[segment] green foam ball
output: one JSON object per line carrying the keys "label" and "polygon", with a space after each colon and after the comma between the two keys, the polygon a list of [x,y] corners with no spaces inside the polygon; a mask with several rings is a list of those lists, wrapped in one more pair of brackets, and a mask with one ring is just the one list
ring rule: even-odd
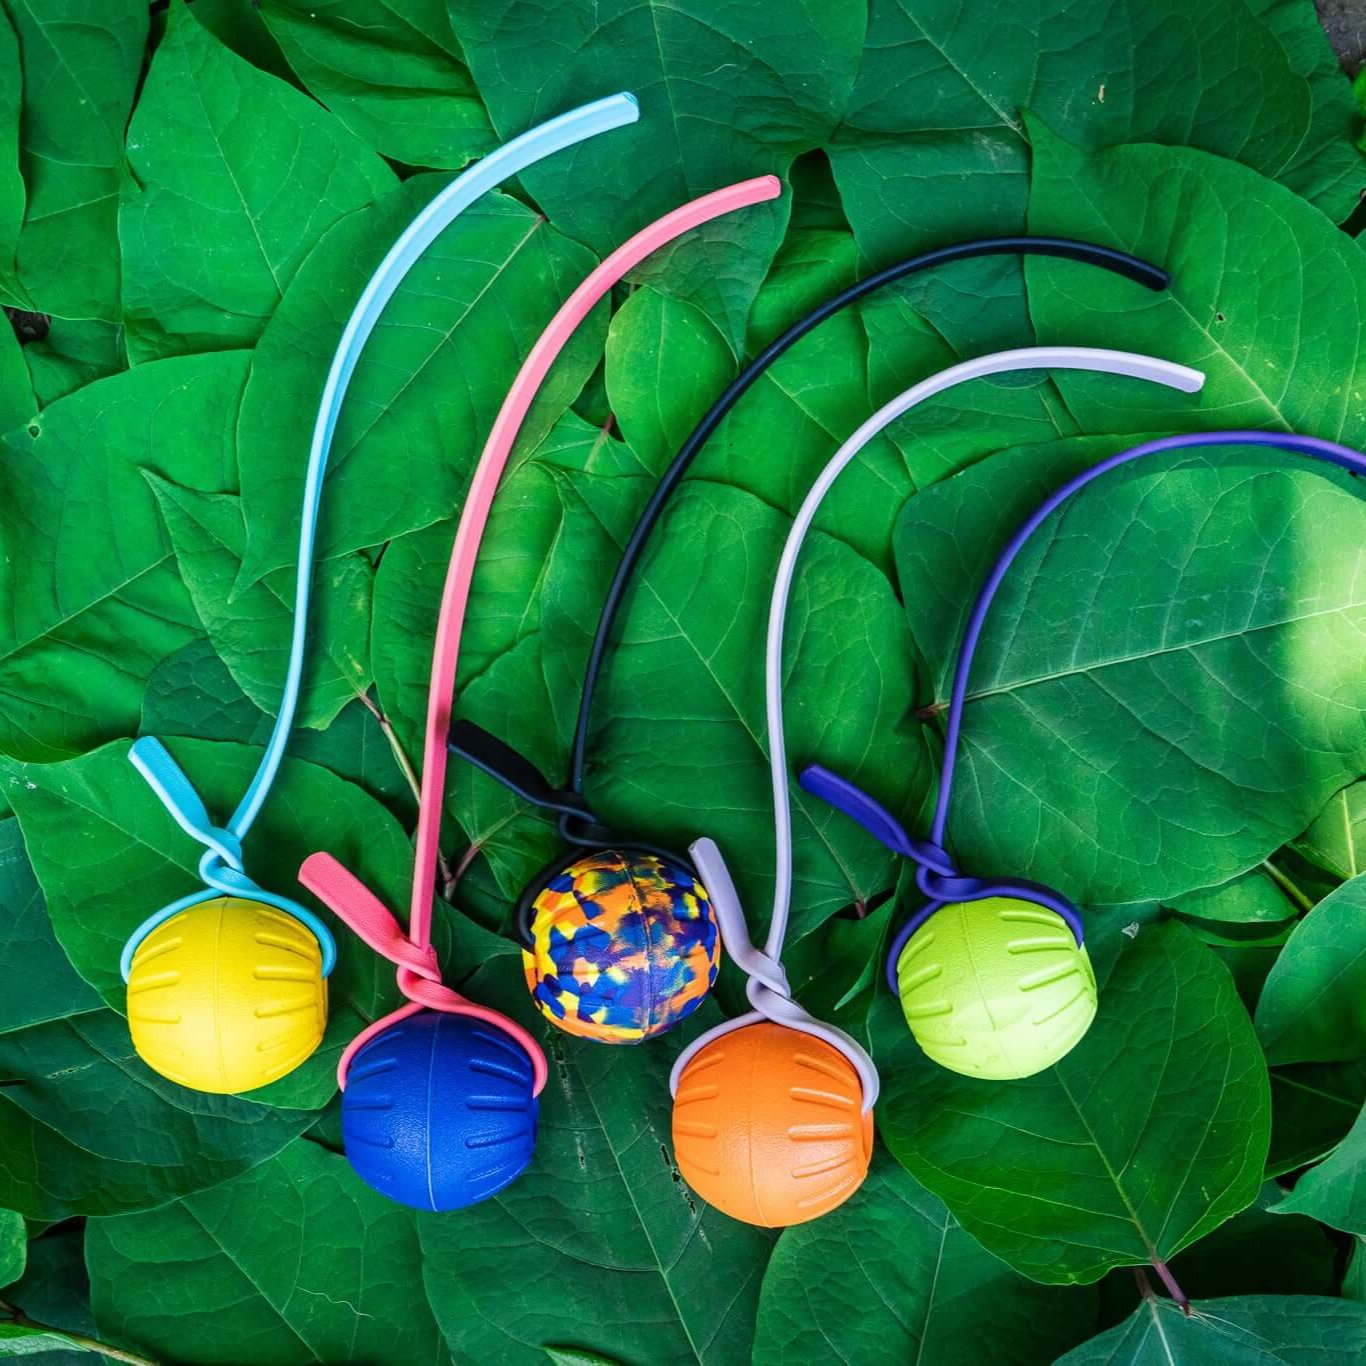
{"label": "green foam ball", "polygon": [[1082,1039],[1097,1011],[1097,988],[1089,957],[1064,919],[1053,910],[1016,898],[1001,897],[944,905],[909,938],[897,961],[899,996],[909,1028],[927,1055],[942,1066],[964,1075],[997,1080],[1026,1078],[1056,1063]]}

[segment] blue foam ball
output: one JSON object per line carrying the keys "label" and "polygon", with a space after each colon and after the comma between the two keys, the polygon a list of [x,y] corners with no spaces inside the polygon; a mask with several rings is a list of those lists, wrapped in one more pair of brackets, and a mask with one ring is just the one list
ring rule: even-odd
{"label": "blue foam ball", "polygon": [[352,1060],[342,1103],[342,1127],[346,1154],[357,1175],[382,1194],[411,1207],[439,1211],[461,1208],[488,1198],[511,1183],[528,1165],[534,1149],[538,1110],[532,1065],[524,1049],[506,1032],[489,1023],[466,1016],[426,1010],[402,1020],[367,1043]]}

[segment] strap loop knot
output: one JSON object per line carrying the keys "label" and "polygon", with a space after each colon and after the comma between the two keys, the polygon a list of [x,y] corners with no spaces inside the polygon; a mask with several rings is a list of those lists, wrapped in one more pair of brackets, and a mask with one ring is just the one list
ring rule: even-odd
{"label": "strap loop knot", "polygon": [[429,944],[419,944],[404,933],[394,916],[372,891],[328,853],[313,853],[300,865],[299,881],[319,898],[370,947],[396,966],[396,982],[407,1003],[370,1025],[349,1044],[338,1063],[338,1084],[344,1090],[351,1061],[365,1044],[397,1023],[425,1009],[473,1017],[505,1032],[526,1052],[533,1071],[533,1094],[540,1095],[549,1075],[544,1053],[524,1028],[496,1010],[473,1003],[444,984],[435,949]]}

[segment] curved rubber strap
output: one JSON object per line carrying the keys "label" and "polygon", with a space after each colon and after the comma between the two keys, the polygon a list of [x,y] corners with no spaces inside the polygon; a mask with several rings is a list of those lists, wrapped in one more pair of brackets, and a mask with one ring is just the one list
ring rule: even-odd
{"label": "curved rubber strap", "polygon": [[1044,256],[1072,260],[1111,271],[1156,292],[1167,288],[1170,276],[1162,269],[1126,253],[1094,244],[1062,237],[1002,236],[953,244],[913,256],[865,278],[824,302],[777,337],[736,377],[697,424],[658,483],[634,527],[604,600],[586,667],[571,752],[568,787],[575,792],[582,792],[591,709],[613,628],[635,568],[666,503],[703,446],[735,404],[779,357],[824,321],[851,304],[913,274],[961,260],[998,255]]}
{"label": "curved rubber strap", "polygon": [[780,958],[789,917],[792,879],[791,814],[782,697],[782,658],[786,612],[797,560],[814,517],[837,477],[868,443],[896,419],[923,402],[957,386],[987,376],[1034,369],[1079,370],[1107,373],[1158,383],[1186,393],[1197,392],[1205,382],[1202,372],[1154,357],[1103,349],[1072,347],[1030,347],[999,352],[954,365],[912,386],[879,409],[844,442],[811,486],[789,532],[778,567],[770,605],[766,650],[766,706],[774,812],[775,880],[773,911],[765,948],[770,957]]}
{"label": "curved rubber strap", "polygon": [[500,409],[477,466],[459,520],[443,591],[431,672],[409,927],[409,934],[419,945],[427,942],[434,899],[449,736],[461,635],[477,556],[497,485],[526,415],[548,371],[577,328],[597,304],[635,266],[678,236],[716,217],[777,197],[783,188],[777,178],[768,175],[729,186],[679,207],[632,237],[601,263],[562,305],[525,360]]}
{"label": "curved rubber strap", "polygon": [[973,659],[990,606],[1011,564],[1039,526],[1074,494],[1112,470],[1146,457],[1178,451],[1240,445],[1267,448],[1320,460],[1366,476],[1366,456],[1343,445],[1323,439],[1291,433],[1277,433],[1248,430],[1229,430],[1210,433],[1195,433],[1152,440],[1110,456],[1072,478],[1044,500],[1006,544],[987,573],[970,613],[960,648],[946,722],[944,762],[931,830],[933,844],[943,846],[951,798],[965,702]]}
{"label": "curved rubber strap", "polygon": [[533,1067],[533,1093],[539,1095],[547,1081],[548,1069],[543,1050],[522,1026],[494,1009],[474,1003],[443,984],[439,965],[432,947],[414,945],[381,901],[338,861],[326,853],[315,853],[305,860],[299,871],[299,880],[351,928],[367,944],[398,967],[397,982],[408,1003],[371,1024],[348,1045],[337,1065],[338,1084],[344,1090],[351,1060],[368,1041],[401,1020],[426,1008],[471,1017],[500,1029],[524,1049]]}
{"label": "curved rubber strap", "polygon": [[[281,765],[298,704],[304,662],[315,538],[325,469],[343,400],[359,357],[382,312],[410,269],[436,238],[465,209],[485,193],[545,157],[592,136],[637,121],[640,111],[633,95],[622,93],[574,109],[509,141],[460,174],[419,213],[397,239],[364,288],[346,324],[326,377],[312,436],[302,499],[292,632],[280,708],[258,767],[225,830],[214,827],[190,782],[155,740],[139,741],[129,755],[177,822],[198,840],[195,826],[238,841],[235,865],[219,847],[208,846],[220,862],[212,868],[241,870],[240,843],[257,817]],[[129,942],[140,941],[164,913],[159,911],[135,931]],[[321,942],[325,957],[330,950],[330,936]],[[163,764],[151,750],[161,748]],[[321,922],[309,916],[309,929]],[[206,884],[216,886],[210,874]]]}
{"label": "curved rubber strap", "polygon": [[793,999],[781,962],[753,946],[736,889],[719,848],[712,840],[701,838],[689,849],[716,914],[726,954],[749,976],[746,988],[752,1011],[714,1027],[690,1043],[678,1057],[670,1073],[670,1092],[675,1095],[683,1072],[696,1053],[726,1034],[766,1019],[823,1041],[844,1056],[859,1078],[864,1113],[873,1109],[880,1089],[879,1073],[869,1054],[850,1034],[811,1015]]}

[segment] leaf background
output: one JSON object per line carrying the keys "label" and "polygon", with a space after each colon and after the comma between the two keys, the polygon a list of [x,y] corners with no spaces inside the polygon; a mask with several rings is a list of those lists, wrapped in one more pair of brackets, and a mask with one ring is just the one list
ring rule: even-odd
{"label": "leaf background", "polygon": [[1209,372],[1198,400],[1088,375],[1022,376],[968,386],[889,429],[842,479],[823,510],[794,588],[785,665],[790,752],[844,768],[920,828],[938,778],[945,685],[973,582],[1020,516],[1070,472],[1144,436],[1238,424],[1362,441],[1361,117],[1307,0],[1026,0],[608,0],[316,0],[0,0],[0,377],[0,1283],[0,1353],[86,1361],[91,1340],[143,1361],[971,1362],[1356,1362],[1363,1350],[1358,1242],[1366,1232],[1366,1018],[1360,1005],[1363,558],[1358,481],[1236,450],[1137,468],[1084,493],[1014,567],[983,643],[951,831],[966,866],[1044,878],[1082,902],[1104,995],[1093,1033],[1055,1070],[993,1087],[929,1068],[882,987],[881,955],[917,896],[907,871],[835,812],[799,799],[791,979],[805,1003],[867,1039],[885,1076],[874,1170],[858,1196],[824,1220],[775,1235],[733,1223],[692,1196],[672,1161],[666,1073],[685,1037],[744,1005],[733,967],[689,1028],[645,1050],[601,1050],[543,1030],[520,985],[508,900],[557,847],[552,829],[465,765],[450,775],[438,944],[450,981],[541,1029],[553,1063],[536,1163],[508,1192],[460,1217],[416,1216],[360,1186],[340,1155],[333,1067],[345,1040],[398,999],[389,970],[343,935],[327,1041],[300,1072],[251,1097],[200,1097],[161,1081],[131,1051],[115,963],[124,936],[152,907],[194,886],[195,853],[125,760],[131,736],[163,735],[217,812],[233,805],[278,707],[304,455],[327,363],[357,291],[402,226],[458,168],[531,123],[622,87],[641,97],[641,122],[540,165],[461,217],[404,282],[358,366],[328,476],[302,727],[247,853],[255,876],[292,895],[298,859],[323,844],[404,903],[434,604],[470,471],[506,385],[555,306],[613,245],[683,199],[765,171],[785,178],[782,199],[695,232],[640,268],[582,327],[534,406],[494,508],[469,612],[457,708],[562,769],[598,603],[635,516],[680,440],[747,359],[813,305],[871,270],[938,242],[1023,229],[1091,238],[1159,261],[1174,278],[1161,296],[1074,263],[997,257],[915,277],[834,317],[775,364],[713,436],[646,557],[620,622],[591,739],[589,793],[607,819],[674,844],[707,830],[731,850],[757,933],[771,892],[770,817],[758,645],[780,540],[814,473],[878,403],[958,358],[1037,340],[1150,350]]}

